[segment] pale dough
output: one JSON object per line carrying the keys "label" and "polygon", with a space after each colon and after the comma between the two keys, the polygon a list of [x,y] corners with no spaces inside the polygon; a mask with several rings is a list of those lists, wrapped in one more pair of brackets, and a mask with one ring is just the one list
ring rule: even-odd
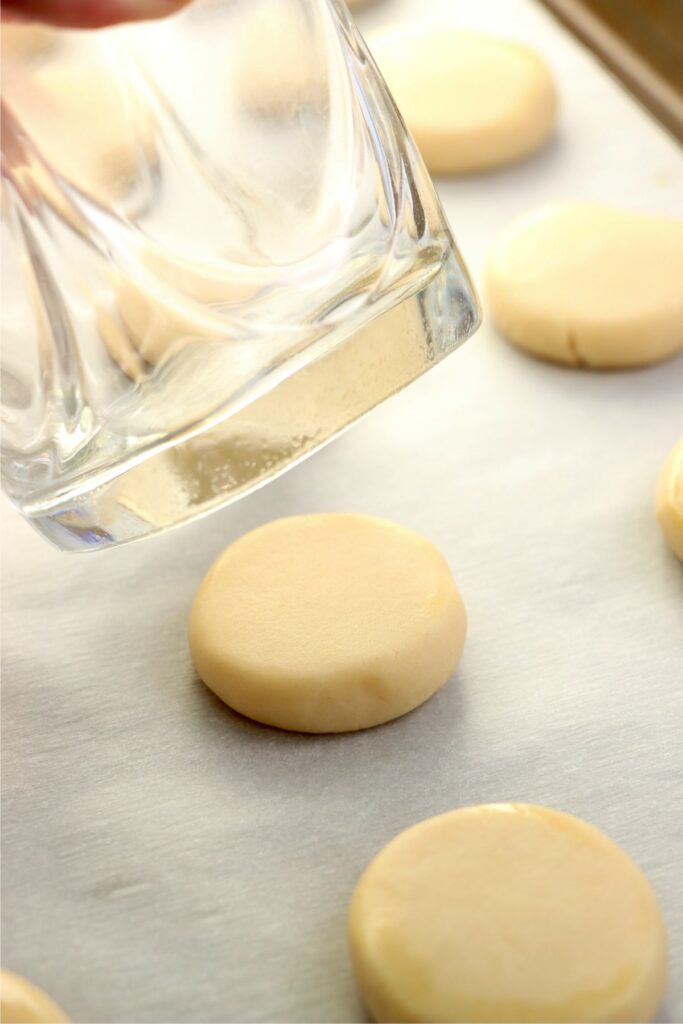
{"label": "pale dough", "polygon": [[266,3],[261,3],[245,16],[240,26],[240,45],[232,68],[230,100],[236,99],[239,105],[254,115],[295,116],[304,108],[321,109],[329,102],[324,40],[316,37],[315,11],[289,4],[284,6],[276,0]]}
{"label": "pale dough", "polygon": [[46,994],[23,977],[3,969],[0,973],[0,1023],[5,1024],[64,1024],[69,1021],[63,1012]]}
{"label": "pale dough", "polygon": [[109,354],[125,375],[134,381],[142,380],[145,374],[145,363],[139,352],[132,343],[128,334],[122,327],[118,321],[103,304],[96,306],[94,310],[96,326],[100,337]]}
{"label": "pale dough", "polygon": [[459,174],[483,171],[523,158],[541,147],[550,135],[555,122],[556,96],[552,79],[545,65],[534,52],[515,42],[474,32],[435,27],[421,32],[387,34],[370,41],[370,48],[429,170],[436,174]]}
{"label": "pale dough", "polygon": [[683,348],[683,221],[652,216],[600,204],[576,203],[549,206],[524,216],[503,233],[492,249],[487,268],[488,307],[502,333],[513,343],[542,358],[573,365],[600,368],[630,367],[650,363],[671,355]]}
{"label": "pale dough", "polygon": [[651,1020],[663,996],[666,972],[665,934],[660,912],[648,881],[628,856],[596,828],[570,815],[529,805],[503,804],[460,809],[423,822],[399,835],[373,859],[357,886],[350,906],[349,935],[354,970],[367,1006],[378,1022],[643,1022]]}
{"label": "pale dough", "polygon": [[[117,310],[128,340],[128,346],[135,349],[147,362],[155,364],[186,343],[199,340],[223,342],[230,337],[230,328],[218,306],[227,311],[253,299],[264,283],[263,277],[249,268],[227,265],[223,267],[175,256],[171,252],[149,247],[140,253],[144,269],[150,275],[146,279],[118,274],[113,279]],[[105,316],[100,327],[100,333],[108,349],[113,338],[111,318]],[[121,351],[122,345],[116,341],[116,349]]]}
{"label": "pale dough", "polygon": [[58,43],[59,36],[57,31],[44,25],[4,21],[0,34],[0,47],[3,61],[17,61],[21,62],[42,56]]}
{"label": "pale dough", "polygon": [[671,452],[661,472],[658,483],[656,499],[656,510],[657,518],[664,536],[672,550],[681,561],[683,561],[683,437]]}
{"label": "pale dough", "polygon": [[449,679],[465,645],[466,613],[447,564],[435,546],[420,535],[385,520],[353,514],[322,514],[287,518],[272,522],[236,540],[216,561],[199,589],[190,617],[189,636],[192,659],[203,682],[234,709],[261,722],[291,730],[319,733],[359,730],[399,717],[422,703]]}
{"label": "pale dough", "polygon": [[131,344],[148,363],[158,363],[164,357],[172,354],[185,344],[197,341],[224,341],[226,336],[226,328],[219,316],[213,314],[209,308],[203,309],[186,296],[170,288],[165,288],[163,280],[157,280],[158,291],[153,291],[133,279],[120,275],[116,281],[115,289],[117,309]]}
{"label": "pale dough", "polygon": [[[58,174],[99,202],[106,204],[123,196],[133,187],[141,162],[156,159],[151,112],[142,106],[132,91],[124,92],[124,86],[108,66],[79,62],[50,65],[36,73],[24,87],[15,89],[12,99],[13,105],[33,136],[44,158]],[[53,196],[54,186],[37,168],[35,175],[48,197],[59,207],[59,195]]]}

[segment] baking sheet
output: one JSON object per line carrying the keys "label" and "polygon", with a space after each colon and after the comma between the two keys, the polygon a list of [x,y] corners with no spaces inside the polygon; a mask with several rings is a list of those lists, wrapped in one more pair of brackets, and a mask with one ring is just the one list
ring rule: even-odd
{"label": "baking sheet", "polygon": [[[660,1021],[683,1021],[683,568],[665,548],[652,515],[653,492],[660,464],[683,429],[683,358],[637,372],[597,375],[543,365],[504,345],[487,323],[467,346],[327,449],[239,505],[170,535],[102,554],[78,557],[54,552],[9,509],[4,508],[3,844],[3,965],[32,977],[81,1022],[363,1021],[345,948],[345,913],[354,883],[370,857],[401,829],[429,815],[472,802],[516,800],[545,803],[585,817],[620,842],[646,871],[661,901],[669,932],[671,979]],[[357,735],[309,738],[260,727],[229,712],[198,683],[188,657],[185,626],[195,588],[217,553],[237,535],[276,516],[341,508],[387,516],[425,533],[446,552],[471,617],[469,639],[456,677],[425,706],[395,723]],[[677,146],[545,12],[525,0],[385,0],[360,18],[364,30],[442,17],[523,39],[543,51],[558,79],[562,102],[558,138],[547,151],[525,164],[481,178],[438,184],[455,233],[475,275],[499,228],[537,202],[569,198],[606,200],[654,212],[683,215],[683,158]]]}

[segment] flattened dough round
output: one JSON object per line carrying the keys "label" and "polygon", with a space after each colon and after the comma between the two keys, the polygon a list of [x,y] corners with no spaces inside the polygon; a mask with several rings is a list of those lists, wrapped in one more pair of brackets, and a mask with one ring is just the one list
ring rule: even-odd
{"label": "flattened dough round", "polygon": [[[133,186],[141,161],[154,161],[156,157],[151,113],[108,65],[81,61],[68,64],[49,65],[35,74],[28,88],[18,93],[14,99],[18,111],[33,134],[44,157],[58,173],[96,200],[105,204],[126,195]],[[48,180],[44,185],[49,190],[51,185]]]}
{"label": "flattened dough round", "polygon": [[[224,342],[230,338],[230,326],[222,312],[213,308],[220,306],[226,309],[251,300],[265,281],[248,272],[239,275],[232,267],[229,274],[209,264],[203,265],[196,261],[170,258],[171,254],[150,248],[142,254],[144,268],[153,277],[146,280],[118,274],[115,282],[116,304],[128,346],[147,362],[156,364],[185,344],[200,341]],[[104,331],[100,326],[100,333],[111,352],[112,328],[104,322]],[[123,346],[115,342],[117,350],[121,351]],[[156,287],[150,286],[149,280],[154,280]]]}
{"label": "flattened dough round", "polygon": [[0,37],[0,48],[3,61],[24,61],[44,54],[57,44],[59,37],[57,31],[45,25],[17,22],[3,22]]}
{"label": "flattened dough round", "polygon": [[[295,114],[303,108],[319,109],[327,104],[329,91],[324,56],[315,29],[315,17],[303,7],[299,10],[295,5],[284,6],[276,2],[260,3],[244,20],[241,26],[240,46],[234,65],[231,85],[244,108],[251,113],[280,116]],[[258,61],[253,60],[258,52]]]}
{"label": "flattened dough round", "polygon": [[63,1012],[46,994],[23,977],[3,969],[0,973],[0,1021],[4,1024],[63,1024],[69,1020]]}
{"label": "flattened dough round", "polygon": [[573,365],[600,368],[632,367],[662,360],[683,348],[683,221],[652,216],[600,204],[574,203],[544,207],[518,220],[496,241],[487,266],[488,307],[501,331],[514,344],[542,358]]}
{"label": "flattened dough round", "polygon": [[683,438],[680,439],[670,454],[660,474],[656,498],[656,512],[658,521],[665,538],[676,556],[683,562]]}
{"label": "flattened dough round", "polygon": [[514,42],[484,34],[460,30],[431,28],[420,33],[395,32],[371,41],[371,49],[429,170],[436,174],[461,174],[488,170],[528,156],[544,144],[553,129],[556,109],[556,95],[552,79],[545,65],[533,51]]}
{"label": "flattened dough round", "polygon": [[363,997],[376,1020],[400,1022],[644,1022],[652,1019],[662,997],[666,972],[665,933],[655,897],[644,875],[622,850],[594,827],[567,814],[529,805],[501,804],[460,809],[425,821],[399,835],[375,857],[359,881],[350,906],[349,935],[352,960]]}
{"label": "flattened dough round", "polygon": [[399,716],[421,704],[448,680],[461,655],[466,631],[466,613],[447,564],[435,546],[420,535],[383,519],[351,514],[320,514],[279,519],[249,533],[228,547],[210,569],[197,594],[190,617],[189,636],[192,659],[203,682],[234,709],[258,721],[285,729],[317,733],[352,731],[374,726]]}

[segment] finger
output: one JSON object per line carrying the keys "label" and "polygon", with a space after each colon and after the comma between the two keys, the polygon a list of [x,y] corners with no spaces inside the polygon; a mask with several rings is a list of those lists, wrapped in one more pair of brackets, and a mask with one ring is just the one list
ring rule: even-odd
{"label": "finger", "polygon": [[3,0],[2,7],[3,18],[7,15],[24,20],[36,21],[68,28],[97,28],[122,22],[160,18],[173,13],[186,4],[187,0]]}

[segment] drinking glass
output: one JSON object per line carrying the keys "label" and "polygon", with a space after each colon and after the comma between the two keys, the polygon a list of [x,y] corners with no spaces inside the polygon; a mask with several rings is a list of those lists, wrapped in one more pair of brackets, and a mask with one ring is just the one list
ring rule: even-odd
{"label": "drinking glass", "polygon": [[163,531],[245,495],[308,455],[457,348],[479,324],[477,302],[434,189],[381,77],[345,6],[337,0],[198,0],[175,17],[88,33],[10,26],[4,34],[2,230],[3,294],[2,414],[3,420],[2,483],[13,503],[34,527],[61,549],[89,551]]}

